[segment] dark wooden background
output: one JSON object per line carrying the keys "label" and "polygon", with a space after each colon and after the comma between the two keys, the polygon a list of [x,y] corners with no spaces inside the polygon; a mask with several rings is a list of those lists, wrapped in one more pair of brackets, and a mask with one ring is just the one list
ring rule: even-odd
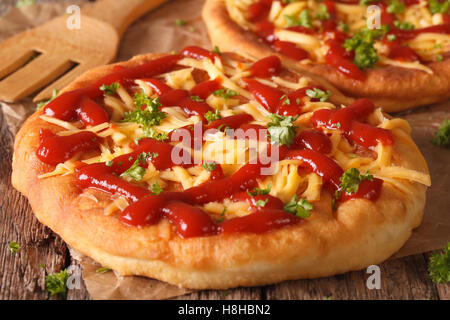
{"label": "dark wooden background", "polygon": [[[12,151],[14,137],[7,125],[2,111],[0,111],[0,239],[1,246],[0,255],[0,299],[50,299],[44,288],[45,274],[57,272],[77,262],[71,259],[68,248],[62,240],[48,228],[42,225],[36,220],[26,199],[13,189],[10,182]],[[202,291],[179,297],[181,299],[355,299],[450,299],[450,285],[435,285],[431,281],[426,270],[430,254],[426,253],[388,261],[380,265],[381,271],[381,289],[369,290],[366,286],[366,281],[369,275],[364,271],[352,272],[338,276],[313,280],[290,281],[264,287],[242,288],[225,291]],[[80,289],[69,290],[67,299],[91,299],[83,283]],[[17,0],[0,0],[0,15],[4,14],[10,6],[15,4]],[[8,245],[9,241],[16,241],[23,247],[18,254],[12,254],[9,250]],[[36,3],[54,0],[37,0]],[[43,264],[45,268],[39,266]]]}

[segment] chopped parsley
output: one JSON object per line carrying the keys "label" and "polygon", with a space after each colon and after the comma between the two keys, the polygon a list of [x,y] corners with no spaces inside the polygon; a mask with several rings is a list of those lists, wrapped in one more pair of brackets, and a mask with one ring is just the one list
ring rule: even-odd
{"label": "chopped parsley", "polygon": [[230,89],[226,88],[222,88],[213,92],[212,94],[219,97],[224,97],[222,98],[228,99],[233,96],[238,96],[239,94],[239,93]]}
{"label": "chopped parsley", "polygon": [[113,166],[114,162],[110,160],[108,161],[107,162],[106,160],[105,165],[109,167]]}
{"label": "chopped parsley", "polygon": [[307,218],[311,216],[311,210],[313,210],[313,204],[312,204],[305,199],[301,198],[303,199],[298,200],[298,196],[294,195],[291,200],[287,203],[285,205],[283,209],[286,211],[295,215],[302,218]]}
{"label": "chopped parsley", "polygon": [[387,40],[393,42],[391,41],[395,41],[397,37],[396,36],[395,34],[390,34],[388,35],[387,36]]}
{"label": "chopped parsley", "polygon": [[96,273],[101,273],[99,274],[105,273],[111,271],[111,269],[109,268],[103,267],[99,267],[101,268],[96,269]]}
{"label": "chopped parsley", "polygon": [[304,9],[298,16],[292,15],[284,15],[284,17],[289,27],[297,26],[301,26],[307,28],[311,28],[311,17],[308,11],[309,10]]}
{"label": "chopped parsley", "polygon": [[208,171],[214,171],[217,167],[217,163],[213,162],[206,162],[201,165],[202,168]]}
{"label": "chopped parsley", "polygon": [[105,94],[110,95],[114,95],[116,92],[120,87],[120,83],[116,82],[109,85],[103,84],[100,88],[100,90],[104,91]]}
{"label": "chopped parsley", "polygon": [[45,279],[45,285],[46,291],[50,293],[51,297],[52,296],[56,294],[60,294],[65,298],[67,294],[67,282],[69,278],[69,274],[67,270],[68,269],[65,269],[58,273],[55,273],[47,275]]}
{"label": "chopped parsley", "polygon": [[374,47],[374,41],[379,39],[383,37],[386,33],[388,31],[388,27],[383,27],[385,28],[371,30],[369,29],[364,29],[357,33],[351,38],[344,41],[343,47],[348,51],[354,51],[355,55],[354,58],[354,62],[360,69],[367,68],[371,68],[378,62],[379,58],[376,50]]}
{"label": "chopped parsley", "polygon": [[444,284],[450,282],[450,242],[448,242],[447,247],[443,247],[442,252],[434,252],[430,258],[428,268],[429,274],[432,281],[436,283],[440,283]]}
{"label": "chopped parsley", "polygon": [[340,178],[341,183],[340,185],[341,189],[345,192],[354,194],[358,191],[360,183],[365,180],[373,180],[373,175],[371,175],[368,170],[365,174],[361,174],[359,170],[355,168],[351,168],[344,172],[343,174]]}
{"label": "chopped parsley", "polygon": [[447,0],[447,1],[440,2],[439,0],[429,0],[428,5],[429,3],[429,9],[432,14],[440,13],[444,14],[449,12],[450,10],[450,1]]}
{"label": "chopped parsley", "polygon": [[158,195],[162,193],[163,191],[162,187],[156,182],[154,183],[153,183],[151,187],[151,191],[153,195]]}
{"label": "chopped parsley", "polygon": [[221,54],[221,52],[218,46],[216,45],[215,45],[212,51],[214,53],[215,53],[220,56]]}
{"label": "chopped parsley", "polygon": [[221,119],[222,118],[219,110],[217,109],[214,114],[212,111],[208,111],[208,112],[204,114],[204,118],[209,122],[210,122]]}
{"label": "chopped parsley", "polygon": [[175,21],[175,25],[179,27],[185,26],[187,23],[187,21],[179,19],[176,19]]}
{"label": "chopped parsley", "polygon": [[144,175],[146,170],[142,167],[141,168],[141,164],[145,164],[146,160],[149,155],[149,153],[143,153],[139,154],[137,158],[130,168],[128,169],[120,175],[120,177],[124,177],[137,181],[141,181]]}
{"label": "chopped parsley", "polygon": [[405,10],[405,5],[404,3],[399,1],[400,0],[394,0],[390,1],[387,7],[387,11],[388,13],[399,14],[403,13]]}
{"label": "chopped parsley", "polygon": [[342,30],[344,33],[348,33],[350,29],[349,28],[348,24],[345,23],[341,21],[339,21],[338,26],[338,28]]}
{"label": "chopped parsley", "polygon": [[289,97],[286,95],[284,95],[281,97],[282,105],[290,105],[291,103]]}
{"label": "chopped parsley", "polygon": [[268,125],[268,131],[270,135],[270,139],[272,144],[278,143],[280,145],[287,145],[287,146],[291,145],[293,141],[296,134],[296,130],[294,126],[294,123],[298,116],[293,117],[291,116],[283,116],[276,114],[270,114],[271,121]]}
{"label": "chopped parsley", "polygon": [[248,188],[246,191],[249,196],[251,196],[266,195],[270,193],[272,186],[272,185],[270,182],[267,187],[264,189],[254,187],[253,191],[249,191]]}
{"label": "chopped parsley", "polygon": [[332,93],[329,90],[326,92],[320,89],[316,88],[312,89],[307,89],[306,92],[307,96],[311,97],[309,98],[320,99],[321,102],[324,102],[328,100]]}
{"label": "chopped parsley", "polygon": [[198,96],[194,95],[190,97],[191,99],[192,100],[196,102],[203,102],[204,100]]}
{"label": "chopped parsley", "polygon": [[167,133],[162,133],[158,132],[153,128],[144,127],[144,134],[143,132],[144,137],[146,137],[154,139],[160,141],[164,141],[168,139],[169,139],[169,137]]}
{"label": "chopped parsley", "polygon": [[46,101],[40,102],[37,104],[36,109],[38,110],[45,106],[55,99],[57,96],[59,92],[59,90],[55,89],[53,89],[51,98],[50,99]]}
{"label": "chopped parsley", "polygon": [[450,119],[446,118],[442,123],[439,128],[435,133],[435,137],[432,140],[432,142],[435,146],[448,147],[450,146]]}
{"label": "chopped parsley", "polygon": [[443,60],[443,56],[441,54],[437,54],[439,55],[436,55],[435,60],[438,62],[442,62]]}
{"label": "chopped parsley", "polygon": [[265,207],[269,200],[267,197],[265,200],[263,200],[261,199],[256,201],[256,206],[259,207]]}
{"label": "chopped parsley", "polygon": [[379,1],[377,0],[360,0],[359,4],[362,5],[368,5],[372,3]]}
{"label": "chopped parsley", "polygon": [[406,22],[401,22],[397,20],[395,21],[394,22],[394,26],[398,28],[398,29],[405,30],[410,30],[414,29],[414,25],[412,23]]}
{"label": "chopped parsley", "polygon": [[12,252],[10,253],[16,254],[14,253],[20,252],[18,251],[22,248],[21,247],[18,243],[14,241],[10,241],[9,244],[9,250]]}
{"label": "chopped parsley", "polygon": [[[161,104],[158,97],[152,99],[143,93],[145,92],[135,93],[134,100],[136,106],[135,110],[130,112],[126,112],[124,116],[123,122],[134,122],[141,125],[144,132],[144,136],[152,138],[159,140],[163,140],[167,139],[167,135],[163,134],[158,134],[152,127],[160,124],[162,120],[166,118],[166,114],[160,110]],[[144,108],[142,107],[147,106]]]}
{"label": "chopped parsley", "polygon": [[329,13],[326,5],[324,4],[320,4],[318,8],[318,12],[316,13],[315,18],[319,19],[320,20],[328,20],[330,18],[330,14]]}

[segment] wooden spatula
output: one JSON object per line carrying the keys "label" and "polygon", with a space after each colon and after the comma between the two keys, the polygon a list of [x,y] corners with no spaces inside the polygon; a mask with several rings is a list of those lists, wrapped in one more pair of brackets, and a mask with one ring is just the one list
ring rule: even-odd
{"label": "wooden spatula", "polygon": [[80,17],[80,29],[73,28],[75,16],[66,15],[54,19],[36,28],[20,33],[0,43],[0,100],[14,102],[50,84],[35,97],[36,102],[50,97],[53,89],[61,89],[85,71],[99,65],[107,64],[115,58],[122,34],[131,23],[144,14],[167,0],[99,0],[91,6],[82,10]]}

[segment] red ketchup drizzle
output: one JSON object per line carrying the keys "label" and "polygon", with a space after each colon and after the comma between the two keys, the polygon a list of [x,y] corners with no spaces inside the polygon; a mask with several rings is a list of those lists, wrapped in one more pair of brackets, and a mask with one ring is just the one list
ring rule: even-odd
{"label": "red ketchup drizzle", "polygon": [[220,225],[220,227],[224,234],[240,233],[241,232],[254,233],[258,234],[282,227],[299,223],[301,219],[282,210],[263,210],[250,214],[246,216],[234,218],[226,221]]}
{"label": "red ketchup drizzle", "polygon": [[202,99],[207,99],[209,95],[210,95],[215,91],[221,89],[221,85],[222,81],[220,78],[216,78],[216,79],[205,81],[198,84],[193,88],[191,89],[191,93],[192,95],[200,97]]}
{"label": "red ketchup drizzle", "polygon": [[353,52],[348,52],[342,47],[344,40],[335,35],[335,39],[332,39],[325,41],[329,48],[325,56],[325,62],[329,65],[335,68],[340,72],[349,77],[362,82],[365,78],[365,74],[353,63]]}
{"label": "red ketchup drizzle", "polygon": [[226,128],[236,129],[243,125],[255,120],[254,119],[253,116],[249,115],[251,114],[241,113],[243,114],[239,114],[226,117],[213,121],[205,128],[208,129],[217,129],[221,131],[225,131]]}
{"label": "red ketchup drizzle", "polygon": [[86,125],[95,126],[102,123],[110,121],[108,115],[104,109],[98,104],[89,98],[86,97],[81,100],[80,108],[76,110],[79,119]]}
{"label": "red ketchup drizzle", "polygon": [[323,154],[327,154],[331,152],[332,145],[331,141],[327,135],[318,131],[314,130],[304,130],[297,135],[294,140],[294,145],[302,149],[309,149]]}
{"label": "red ketchup drizzle", "polygon": [[59,136],[47,129],[40,129],[40,144],[36,152],[37,157],[43,162],[52,165],[56,165],[65,161],[73,157],[76,153],[89,151],[99,149],[99,142],[100,138],[90,131],[85,131],[66,136]]}
{"label": "red ketchup drizzle", "polygon": [[160,96],[160,101],[164,107],[179,106],[188,116],[197,115],[202,116],[209,111],[214,112],[215,110],[206,103],[199,101],[195,101],[191,98],[192,96],[189,91],[180,89],[175,89],[165,93]]}
{"label": "red ketchup drizzle", "polygon": [[331,188],[332,192],[340,189],[340,180],[339,180],[343,173],[343,171],[339,165],[335,161],[319,152],[311,150],[290,150],[285,157],[285,159],[293,159],[300,160],[312,171],[323,178],[324,185]]}
{"label": "red ketchup drizzle", "polygon": [[[304,98],[307,97],[306,91],[316,88],[326,91],[325,89],[319,86],[313,87],[312,85],[307,87],[301,88],[288,94],[287,97],[289,102],[285,102],[285,99],[280,100],[278,104],[277,111],[278,115],[290,116],[294,116],[298,115],[301,111],[301,109],[304,104]],[[320,99],[311,98],[312,102],[320,101]]]}
{"label": "red ketchup drizzle", "polygon": [[272,43],[272,48],[276,51],[290,58],[297,60],[302,60],[308,58],[309,55],[307,51],[303,49],[298,47],[293,43],[284,41],[276,40]]}
{"label": "red ketchup drizzle", "polygon": [[312,117],[312,123],[317,127],[325,127],[329,129],[338,129],[342,131],[347,138],[356,143],[365,147],[375,146],[379,143],[386,145],[392,145],[394,142],[393,137],[390,131],[365,124],[361,122],[366,120],[367,116],[374,111],[375,107],[371,101],[367,99],[358,99],[351,106],[337,110],[327,110],[323,109],[315,112]]}
{"label": "red ketchup drizzle", "polygon": [[113,168],[107,166],[103,163],[93,163],[95,164],[86,165],[76,168],[76,183],[78,187],[82,189],[91,188],[97,189],[112,194],[118,194],[125,197],[128,200],[133,202],[137,201],[149,193],[147,189],[128,182],[120,178],[114,173]]}
{"label": "red ketchup drizzle", "polygon": [[418,55],[414,50],[407,46],[403,45],[399,42],[395,41],[383,41],[383,43],[387,46],[389,50],[388,57],[395,60],[410,62],[413,61],[418,61],[421,59]]}
{"label": "red ketchup drizzle", "polygon": [[172,223],[175,227],[178,233],[182,238],[186,238],[211,235],[216,234],[218,230],[217,226],[209,215],[200,209],[182,202],[173,202],[170,203],[162,209],[165,215]]}
{"label": "red ketchup drizzle", "polygon": [[255,77],[268,78],[272,76],[277,75],[280,73],[281,69],[281,59],[276,56],[269,56],[255,62],[250,68],[250,70]]}
{"label": "red ketchup drizzle", "polygon": [[214,170],[210,171],[210,180],[215,180],[222,179],[224,176],[223,169],[222,171],[222,166],[220,164],[216,164],[216,166]]}
{"label": "red ketchup drizzle", "polygon": [[373,178],[373,180],[363,180],[360,184],[357,192],[353,194],[346,193],[342,194],[340,201],[345,201],[357,198],[368,199],[366,200],[374,201],[378,199],[380,195],[383,182],[383,180],[377,178]]}
{"label": "red ketchup drizzle", "polygon": [[266,18],[268,15],[272,4],[272,0],[258,0],[260,1],[254,3],[250,5],[248,9],[249,19],[252,22],[256,22]]}
{"label": "red ketchup drizzle", "polygon": [[157,95],[161,95],[168,92],[172,90],[172,88],[168,86],[168,85],[161,81],[156,79],[146,78],[148,79],[140,79],[143,81],[150,86],[150,87]]}
{"label": "red ketchup drizzle", "polygon": [[243,79],[246,84],[248,89],[252,94],[255,99],[262,104],[262,106],[270,112],[273,113],[275,112],[281,98],[284,94],[284,92],[276,88],[271,87],[263,84],[253,79]]}

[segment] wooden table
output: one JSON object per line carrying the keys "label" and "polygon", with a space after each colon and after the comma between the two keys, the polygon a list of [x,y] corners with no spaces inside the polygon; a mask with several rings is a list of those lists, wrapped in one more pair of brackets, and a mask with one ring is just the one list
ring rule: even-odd
{"label": "wooden table", "polygon": [[[10,180],[12,152],[14,136],[7,126],[3,113],[0,112],[0,240],[1,244],[0,259],[0,299],[48,299],[49,297],[44,288],[45,274],[59,271],[77,262],[71,259],[68,248],[62,240],[48,228],[42,225],[36,220],[26,199],[12,188]],[[381,290],[366,288],[366,281],[369,276],[365,271],[352,272],[338,276],[313,280],[290,281],[264,287],[242,288],[225,291],[202,291],[180,297],[178,299],[324,299],[328,297],[338,299],[450,299],[450,285],[435,285],[430,279],[427,272],[429,253],[391,260],[381,264]],[[90,299],[89,294],[82,283],[81,289],[69,290],[67,299]],[[11,254],[8,248],[8,241],[16,241],[23,247],[18,254]],[[0,0],[0,15],[6,12],[9,6],[14,5],[17,0]],[[37,0],[37,2],[55,1],[57,0]],[[45,264],[45,269],[38,265]]]}

